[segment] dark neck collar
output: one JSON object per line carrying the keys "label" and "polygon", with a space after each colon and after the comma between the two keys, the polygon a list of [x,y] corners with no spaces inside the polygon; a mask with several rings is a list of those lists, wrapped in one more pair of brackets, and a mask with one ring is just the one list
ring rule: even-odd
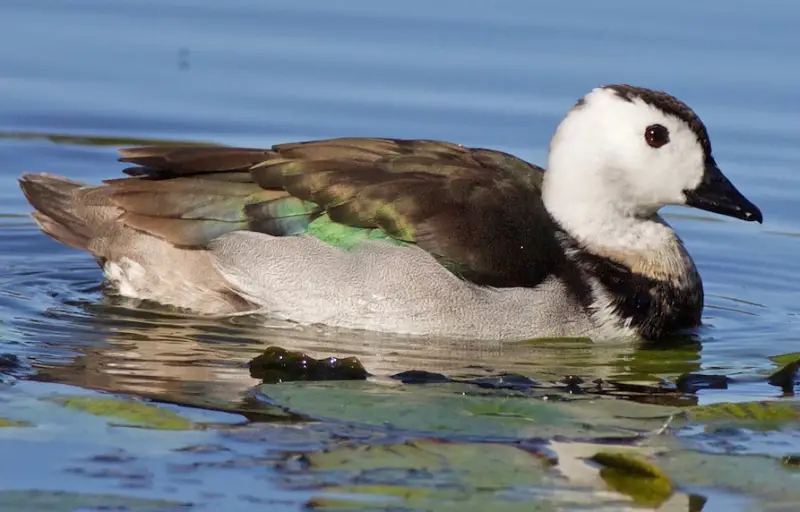
{"label": "dark neck collar", "polygon": [[693,267],[683,282],[651,277],[635,272],[629,267],[608,257],[593,253],[568,236],[563,241],[572,260],[576,265],[584,280],[599,285],[598,289],[575,290],[578,296],[586,307],[608,307],[618,320],[620,327],[628,326],[634,329],[644,338],[650,340],[661,338],[676,331],[700,326],[704,299],[703,284]]}

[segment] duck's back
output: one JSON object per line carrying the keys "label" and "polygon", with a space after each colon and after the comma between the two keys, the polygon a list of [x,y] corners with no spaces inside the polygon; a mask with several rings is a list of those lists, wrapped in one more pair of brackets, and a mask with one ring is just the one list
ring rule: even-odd
{"label": "duck's back", "polygon": [[557,252],[553,224],[541,201],[542,169],[503,152],[470,148],[439,141],[372,139],[335,139],[278,145],[268,150],[231,148],[140,148],[123,151],[124,160],[138,165],[125,171],[138,177],[107,182],[113,202],[125,211],[121,222],[181,246],[202,246],[226,232],[245,230],[276,236],[308,234],[339,248],[350,249],[371,238],[398,245],[415,245],[435,256],[445,267],[476,283],[500,286],[534,286],[548,274],[542,259]]}
{"label": "duck's back", "polygon": [[[151,147],[122,150],[122,160],[136,165],[124,171],[133,177],[109,180],[99,187],[89,187],[46,175],[26,175],[21,182],[44,231],[63,242],[91,251],[123,294],[202,311],[225,313],[258,307],[289,318],[388,330],[454,333],[533,330],[558,335],[567,317],[555,313],[572,308],[557,275],[566,262],[556,237],[557,228],[542,205],[540,189],[543,170],[509,154],[436,141],[373,139],[336,139],[274,146],[270,149],[210,147]],[[534,311],[519,312],[521,307],[538,304]]]}

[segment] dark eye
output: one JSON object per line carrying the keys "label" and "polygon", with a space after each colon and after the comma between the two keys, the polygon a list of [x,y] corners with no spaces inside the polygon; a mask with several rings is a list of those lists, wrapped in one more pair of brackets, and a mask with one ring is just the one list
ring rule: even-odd
{"label": "dark eye", "polygon": [[644,134],[646,142],[653,148],[660,148],[669,142],[669,132],[667,128],[659,124],[655,124],[647,127]]}

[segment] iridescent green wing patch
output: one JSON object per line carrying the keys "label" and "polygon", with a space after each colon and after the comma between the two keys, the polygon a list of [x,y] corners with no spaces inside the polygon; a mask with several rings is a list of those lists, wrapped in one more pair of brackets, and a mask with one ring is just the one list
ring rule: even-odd
{"label": "iridescent green wing patch", "polygon": [[400,246],[407,246],[411,244],[397,239],[387,234],[379,228],[360,228],[347,225],[332,221],[327,214],[324,214],[308,224],[306,233],[311,235],[326,243],[345,250],[351,250],[356,248],[367,241],[372,241],[376,240],[383,241]]}

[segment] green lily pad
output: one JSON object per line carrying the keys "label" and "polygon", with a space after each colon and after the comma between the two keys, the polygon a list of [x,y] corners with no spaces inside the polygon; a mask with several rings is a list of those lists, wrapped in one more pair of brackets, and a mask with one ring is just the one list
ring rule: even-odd
{"label": "green lily pad", "polygon": [[623,452],[613,452],[605,451],[595,454],[592,460],[604,466],[600,473],[601,478],[613,489],[632,498],[636,503],[656,507],[667,501],[674,492],[674,488],[668,476],[657,466],[652,462],[638,454],[629,451]]}
{"label": "green lily pad", "polygon": [[76,510],[87,509],[99,510],[104,509],[124,510],[134,512],[154,512],[167,510],[174,511],[185,509],[189,511],[189,505],[165,500],[149,500],[123,496],[72,493],[68,492],[28,490],[24,491],[0,491],[0,510],[12,510],[16,512],[33,512],[37,511],[62,512],[71,512]]}
{"label": "green lily pad", "polygon": [[359,493],[371,490],[386,492],[395,498],[383,500],[362,501],[354,498],[341,498],[330,496],[314,498],[308,502],[306,508],[310,510],[321,511],[348,511],[405,510],[447,512],[463,512],[467,510],[502,512],[555,512],[564,508],[549,501],[538,499],[533,502],[502,502],[483,495],[473,496],[467,501],[449,500],[436,501],[437,497],[415,500],[413,494],[405,494],[405,488],[386,490],[386,486],[371,486],[366,485],[349,488],[343,486],[341,489]]}
{"label": "green lily pad", "polygon": [[567,400],[541,399],[547,391],[541,391],[541,396],[497,390],[482,390],[465,384],[451,383],[420,386],[378,386],[368,381],[344,381],[337,384],[326,382],[312,383],[288,383],[276,385],[262,385],[259,390],[271,400],[295,413],[302,413],[314,418],[331,419],[426,432],[462,435],[525,437],[551,437],[556,435],[586,437],[629,434],[635,435],[661,427],[673,409],[589,396],[569,396]]}
{"label": "green lily pad", "polygon": [[137,401],[102,397],[79,396],[75,397],[58,398],[54,400],[65,407],[98,416],[123,420],[139,427],[161,430],[188,430],[193,428],[192,422],[181,416],[167,409]]}
{"label": "green lily pad", "polygon": [[260,389],[273,400],[292,411],[307,414],[317,418],[338,419],[376,425],[391,425],[395,428],[429,432],[474,435],[523,435],[548,428],[555,434],[572,425],[571,417],[554,404],[530,397],[517,397],[504,393],[470,396],[457,391],[474,389],[469,386],[458,384],[445,384],[432,386],[376,388],[367,382],[349,381],[347,385],[327,383],[264,385]]}
{"label": "green lily pad", "polygon": [[690,420],[702,423],[714,423],[723,422],[727,424],[733,423],[745,423],[757,429],[769,429],[786,422],[797,421],[800,417],[800,408],[797,403],[768,401],[754,402],[731,403],[725,402],[693,407],[686,409]]}
{"label": "green lily pad", "polygon": [[401,444],[379,445],[347,445],[331,450],[308,454],[310,473],[317,473],[324,482],[327,474],[336,474],[340,484],[323,486],[324,495],[313,499],[311,505],[316,509],[374,509],[378,503],[399,505],[416,509],[437,509],[447,503],[457,503],[469,510],[479,510],[478,503],[491,503],[491,510],[530,510],[530,503],[509,492],[516,487],[536,487],[554,479],[554,475],[548,473],[549,463],[547,459],[515,446],[489,443],[458,443],[422,439]]}
{"label": "green lily pad", "polygon": [[308,501],[306,508],[312,510],[345,510],[349,511],[360,510],[374,510],[379,503],[395,504],[399,502],[405,502],[418,503],[431,495],[428,491],[414,489],[403,486],[381,485],[366,485],[344,486],[326,490],[334,494],[343,493],[362,496],[362,499],[348,498],[329,496],[316,497]]}
{"label": "green lily pad", "polygon": [[[488,443],[463,443],[421,439],[393,445],[347,445],[333,450],[314,453],[309,456],[310,468],[320,470],[333,469],[348,471],[365,471],[377,469],[402,469],[433,472],[451,470],[458,474],[458,480],[478,487],[499,489],[511,485],[539,482],[546,467],[550,465],[545,457],[511,445]],[[490,466],[497,471],[487,471]]]}
{"label": "green lily pad", "polygon": [[795,353],[779,354],[781,355],[771,356],[769,359],[774,362],[779,366],[783,366],[800,360],[800,352],[793,352]]}
{"label": "green lily pad", "polygon": [[8,419],[0,417],[0,428],[13,427],[28,427],[32,425],[27,422],[14,420],[12,419]]}
{"label": "green lily pad", "polygon": [[753,455],[744,456],[740,455],[703,453],[689,450],[677,450],[659,459],[660,466],[671,476],[674,483],[678,488],[685,486],[713,488],[731,493],[731,497],[740,503],[743,510],[768,510],[772,511],[795,510],[800,502],[800,490],[794,477],[795,470],[772,457]]}
{"label": "green lily pad", "polygon": [[[347,444],[328,451],[306,454],[306,465],[300,481],[305,485],[319,484],[321,492],[308,503],[308,508],[316,510],[368,510],[385,509],[453,511],[484,510],[516,512],[594,507],[607,507],[614,510],[630,508],[631,501],[643,505],[658,506],[666,502],[686,502],[694,497],[675,491],[667,475],[646,459],[632,448],[618,448],[620,453],[612,452],[597,443],[577,446],[578,451],[589,450],[581,459],[562,460],[562,456],[569,458],[569,453],[558,454],[558,465],[547,456],[525,450],[515,445],[480,442],[445,442],[423,438],[405,443],[370,446]],[[572,474],[578,470],[571,462],[578,462],[590,472],[584,475]],[[586,464],[587,459],[596,459],[602,465]]]}

